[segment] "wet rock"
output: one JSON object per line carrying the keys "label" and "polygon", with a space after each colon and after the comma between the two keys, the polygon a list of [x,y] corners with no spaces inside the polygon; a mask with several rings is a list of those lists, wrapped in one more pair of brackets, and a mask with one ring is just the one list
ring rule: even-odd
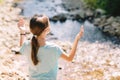
{"label": "wet rock", "polygon": [[111,17],[106,20],[108,21],[106,22],[111,23],[115,20],[114,17],[111,16]]}
{"label": "wet rock", "polygon": [[99,17],[105,14],[105,11],[101,9],[100,10],[99,8],[95,10],[95,17]]}
{"label": "wet rock", "polygon": [[107,15],[106,17],[104,16],[105,17],[96,18],[94,21],[94,25],[98,26],[103,32],[113,36],[118,36],[119,38],[120,34],[120,21],[119,17],[112,17],[112,16],[108,18],[107,19]]}
{"label": "wet rock", "polygon": [[54,22],[60,21],[61,22],[65,22],[67,18],[68,17],[64,14],[60,14],[56,15],[49,19]]}
{"label": "wet rock", "polygon": [[81,8],[82,4],[80,0],[73,0],[75,1],[71,0],[62,0],[63,4],[63,6],[64,6],[66,10],[73,11],[78,10],[78,8]]}
{"label": "wet rock", "polygon": [[[63,3],[65,5],[63,5],[66,10],[68,10],[69,13],[67,14],[71,14],[73,15],[69,17],[71,18],[66,17],[69,19],[80,21],[84,21],[87,20],[91,22],[96,26],[103,32],[110,35],[120,37],[120,27],[119,22],[120,24],[120,18],[119,16],[115,17],[107,15],[105,15],[105,11],[101,9],[97,8],[99,9],[93,10],[86,6],[83,2],[78,0],[72,1],[64,0]],[[76,8],[77,6],[77,10]],[[75,3],[76,2],[78,3]]]}
{"label": "wet rock", "polygon": [[106,16],[101,16],[101,18],[95,18],[94,21],[94,25],[100,26],[103,27],[104,25],[108,25],[104,22],[106,21]]}
{"label": "wet rock", "polygon": [[84,19],[81,15],[83,14],[78,14],[74,15],[74,16],[72,20],[83,21],[84,21]]}
{"label": "wet rock", "polygon": [[86,11],[82,10],[78,13],[81,18],[81,19],[85,19],[85,12]]}
{"label": "wet rock", "polygon": [[88,9],[87,11],[86,9],[85,15],[85,19],[91,22],[93,21],[94,17],[94,11]]}
{"label": "wet rock", "polygon": [[100,21],[101,23],[101,18],[98,18],[94,19],[94,24],[95,26],[99,26]]}

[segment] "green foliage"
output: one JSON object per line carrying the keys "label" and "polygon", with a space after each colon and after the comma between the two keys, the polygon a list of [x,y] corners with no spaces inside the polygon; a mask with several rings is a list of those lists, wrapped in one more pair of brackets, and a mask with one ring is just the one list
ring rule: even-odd
{"label": "green foliage", "polygon": [[97,0],[84,0],[88,5],[89,6],[92,8],[96,8],[97,6],[96,2],[97,4]]}
{"label": "green foliage", "polygon": [[120,17],[120,0],[107,0],[106,4],[104,8],[107,12],[115,16],[119,15]]}
{"label": "green foliage", "polygon": [[118,16],[119,15],[120,17],[120,8],[119,10],[120,6],[120,0],[83,0],[92,8],[100,8],[104,9],[107,13],[108,14],[110,14],[114,16]]}

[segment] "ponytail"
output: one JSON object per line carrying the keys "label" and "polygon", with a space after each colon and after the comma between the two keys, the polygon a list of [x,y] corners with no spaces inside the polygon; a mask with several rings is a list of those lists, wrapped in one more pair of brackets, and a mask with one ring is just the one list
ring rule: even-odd
{"label": "ponytail", "polygon": [[43,15],[39,15],[37,16],[38,15],[34,16],[35,17],[31,18],[30,23],[30,29],[32,30],[36,28],[37,26],[38,28],[39,29],[34,32],[33,33],[32,31],[33,35],[36,35],[36,36],[33,36],[31,42],[31,55],[32,61],[34,65],[37,65],[39,61],[38,60],[37,55],[39,47],[38,40],[37,41],[36,37],[37,36],[41,35],[41,34],[44,30],[46,28],[50,26],[49,22],[49,18],[47,16]]}
{"label": "ponytail", "polygon": [[34,64],[35,65],[37,65],[39,61],[38,60],[37,55],[39,47],[38,42],[35,36],[33,36],[32,39],[31,43],[32,45],[31,49],[32,47],[31,51],[32,49],[31,53],[31,57]]}

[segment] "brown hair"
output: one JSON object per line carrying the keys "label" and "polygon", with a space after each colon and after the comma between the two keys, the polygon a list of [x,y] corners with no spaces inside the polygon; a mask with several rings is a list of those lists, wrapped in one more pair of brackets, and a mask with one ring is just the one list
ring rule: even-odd
{"label": "brown hair", "polygon": [[38,36],[43,32],[45,28],[49,26],[49,20],[47,16],[43,15],[35,15],[35,16],[31,18],[30,23],[30,28],[31,30],[35,28],[36,27],[40,28],[38,29],[40,30],[34,33],[33,32],[33,36],[31,42],[31,46],[32,44],[31,49],[31,57],[34,64],[35,65],[37,65],[39,61],[38,60],[37,55],[40,44],[39,46],[38,41],[36,37],[37,36]]}

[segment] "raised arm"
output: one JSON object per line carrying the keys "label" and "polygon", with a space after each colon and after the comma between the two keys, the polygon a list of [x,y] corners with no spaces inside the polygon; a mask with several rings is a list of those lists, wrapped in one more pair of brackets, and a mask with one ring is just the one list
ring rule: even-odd
{"label": "raised arm", "polygon": [[75,55],[78,43],[80,38],[83,36],[84,30],[83,26],[81,26],[80,32],[77,34],[73,43],[72,48],[69,55],[68,55],[65,53],[62,54],[61,57],[62,58],[68,61],[72,61]]}
{"label": "raised arm", "polygon": [[20,46],[22,46],[22,45],[26,39],[26,29],[24,25],[24,23],[25,23],[23,18],[21,18],[20,20],[19,18],[18,27],[20,31]]}

